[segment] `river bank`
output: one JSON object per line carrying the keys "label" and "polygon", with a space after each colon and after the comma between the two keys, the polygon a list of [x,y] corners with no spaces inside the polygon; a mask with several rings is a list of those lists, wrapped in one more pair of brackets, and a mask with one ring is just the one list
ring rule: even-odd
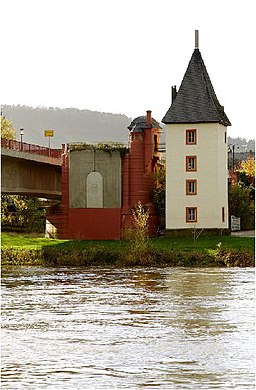
{"label": "river bank", "polygon": [[162,267],[169,266],[181,266],[185,267],[189,266],[212,267],[253,267],[255,263],[254,260],[254,238],[250,237],[234,237],[230,236],[216,237],[200,237],[195,241],[191,238],[183,237],[172,239],[168,238],[150,239],[146,240],[142,245],[138,245],[131,241],[97,241],[53,240],[31,235],[24,235],[12,233],[2,233],[2,266],[85,266],[110,266],[114,267],[131,266],[158,266]]}

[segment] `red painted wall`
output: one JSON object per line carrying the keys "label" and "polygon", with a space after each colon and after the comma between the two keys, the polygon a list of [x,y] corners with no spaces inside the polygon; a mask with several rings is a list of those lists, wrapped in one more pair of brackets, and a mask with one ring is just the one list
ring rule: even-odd
{"label": "red painted wall", "polygon": [[70,208],[69,211],[69,238],[73,239],[104,240],[115,240],[121,238],[121,212],[120,208],[96,208],[98,209],[90,208],[81,209],[79,208]]}
{"label": "red painted wall", "polygon": [[101,240],[108,239],[118,239],[122,238],[124,229],[131,226],[132,220],[132,210],[139,201],[146,206],[150,213],[149,224],[149,236],[155,236],[156,234],[159,222],[154,205],[150,202],[150,193],[153,187],[152,172],[157,169],[158,154],[155,150],[154,134],[159,138],[159,129],[150,127],[151,121],[151,111],[147,118],[147,124],[150,126],[143,131],[145,132],[130,133],[132,139],[130,143],[129,153],[122,158],[122,208],[100,208],[96,209],[90,208],[69,208],[69,173],[69,154],[63,145],[62,154],[63,163],[62,166],[62,202],[56,211],[48,215],[47,219],[58,228],[58,238],[77,239]]}

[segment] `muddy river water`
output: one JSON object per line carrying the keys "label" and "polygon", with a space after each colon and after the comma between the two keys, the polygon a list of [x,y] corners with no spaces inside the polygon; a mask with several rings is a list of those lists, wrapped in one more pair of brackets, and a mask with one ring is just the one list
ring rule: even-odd
{"label": "muddy river water", "polygon": [[60,268],[22,267],[2,270],[2,372],[1,385],[2,389],[149,389],[254,389],[255,377],[254,359],[255,355],[255,316],[254,307],[255,303],[254,268],[134,268],[130,269],[90,268]]}

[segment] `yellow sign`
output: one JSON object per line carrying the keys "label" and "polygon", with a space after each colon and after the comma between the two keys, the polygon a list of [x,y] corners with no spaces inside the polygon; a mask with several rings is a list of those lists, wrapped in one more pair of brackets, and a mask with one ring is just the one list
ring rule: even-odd
{"label": "yellow sign", "polygon": [[54,131],[52,130],[45,130],[44,132],[44,136],[47,137],[53,137],[54,135]]}

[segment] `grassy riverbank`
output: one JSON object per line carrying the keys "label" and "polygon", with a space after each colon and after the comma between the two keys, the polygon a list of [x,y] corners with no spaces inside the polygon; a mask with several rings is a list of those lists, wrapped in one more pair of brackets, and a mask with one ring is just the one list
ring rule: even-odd
{"label": "grassy riverbank", "polygon": [[26,235],[11,233],[2,233],[2,265],[32,265],[55,266],[88,266],[92,265],[127,266],[143,265],[148,266],[254,266],[254,238],[246,237],[221,236],[215,237],[200,237],[194,242],[192,237],[167,238],[151,239],[147,240],[145,245],[135,247],[133,242],[127,241],[116,241],[54,240],[32,235]]}

